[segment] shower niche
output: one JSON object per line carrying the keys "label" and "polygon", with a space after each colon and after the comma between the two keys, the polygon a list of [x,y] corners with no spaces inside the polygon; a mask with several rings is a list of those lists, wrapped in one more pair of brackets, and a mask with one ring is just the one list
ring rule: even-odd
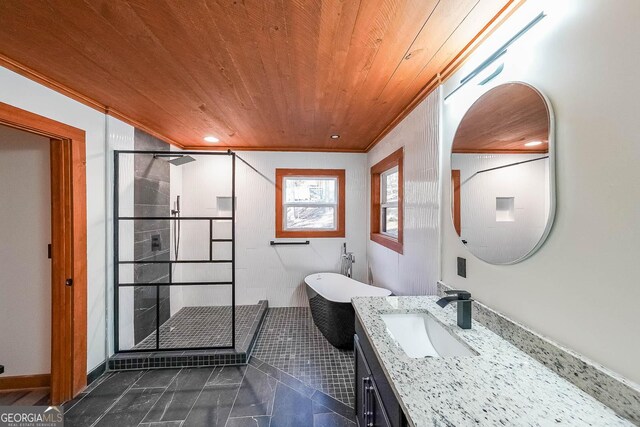
{"label": "shower niche", "polygon": [[[152,146],[153,150],[115,151],[114,210],[114,341],[116,353],[154,352],[199,350],[222,351],[226,354],[246,356],[266,308],[266,302],[253,305],[235,306],[235,178],[236,156],[233,152],[172,152]],[[234,358],[233,363],[243,362]]]}

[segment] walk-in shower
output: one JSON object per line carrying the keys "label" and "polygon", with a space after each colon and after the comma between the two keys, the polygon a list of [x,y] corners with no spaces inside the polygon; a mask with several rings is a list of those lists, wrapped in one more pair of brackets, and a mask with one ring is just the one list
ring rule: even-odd
{"label": "walk-in shower", "polygon": [[[180,195],[177,195],[175,201],[173,209],[171,209],[171,215],[178,218],[173,227],[173,241],[174,259],[177,260],[179,256],[179,251],[181,228],[181,222],[179,219],[181,210],[180,207]],[[153,154],[154,159],[163,158],[169,163],[175,166],[181,166],[196,161],[196,159],[189,155],[176,154],[172,153]]]}
{"label": "walk-in shower", "polygon": [[128,353],[173,350],[224,350],[228,356],[248,351],[266,308],[266,302],[253,305],[236,306],[235,242],[236,212],[236,155],[232,152],[181,152],[126,150],[115,152],[114,243],[114,293],[115,353]]}

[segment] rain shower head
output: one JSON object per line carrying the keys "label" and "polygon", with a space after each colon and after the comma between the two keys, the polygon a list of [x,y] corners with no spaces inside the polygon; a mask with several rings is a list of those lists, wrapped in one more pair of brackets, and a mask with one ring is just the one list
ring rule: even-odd
{"label": "rain shower head", "polygon": [[179,157],[168,160],[168,162],[176,166],[178,166],[195,161],[196,159],[188,155],[182,155],[184,156],[179,156]]}
{"label": "rain shower head", "polygon": [[167,160],[167,162],[173,164],[171,165],[179,166],[195,161],[196,159],[191,156],[187,155],[166,154],[156,154],[153,158],[174,157],[172,158]]}

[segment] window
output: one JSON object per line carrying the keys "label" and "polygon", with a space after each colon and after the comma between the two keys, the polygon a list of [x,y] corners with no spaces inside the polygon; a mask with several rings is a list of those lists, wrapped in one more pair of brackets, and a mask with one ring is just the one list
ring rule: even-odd
{"label": "window", "polygon": [[399,172],[397,166],[382,173],[380,178],[381,182],[381,211],[380,216],[381,222],[380,229],[381,233],[397,238],[398,236],[398,177]]}
{"label": "window", "polygon": [[403,251],[403,149],[399,149],[375,165],[371,169],[371,230],[370,239],[399,253]]}
{"label": "window", "polygon": [[345,170],[310,169],[276,169],[276,237],[345,237],[344,197],[345,191]]}

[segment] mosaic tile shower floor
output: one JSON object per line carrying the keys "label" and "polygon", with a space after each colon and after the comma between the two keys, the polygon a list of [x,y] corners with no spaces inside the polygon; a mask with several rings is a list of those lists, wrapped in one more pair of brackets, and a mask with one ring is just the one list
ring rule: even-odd
{"label": "mosaic tile shower floor", "polygon": [[354,358],[353,351],[336,349],[324,338],[313,322],[309,308],[303,307],[293,308],[270,308],[267,313],[251,357],[287,373],[309,386],[330,396],[351,407],[354,407]]}
{"label": "mosaic tile shower floor", "polygon": [[[231,306],[210,306],[208,307],[183,307],[160,327],[160,349],[227,346],[231,346]],[[247,338],[252,325],[259,313],[260,305],[241,305],[236,307],[236,339],[237,345],[243,344]],[[137,350],[155,349],[156,343],[156,333],[153,332],[133,348]]]}

